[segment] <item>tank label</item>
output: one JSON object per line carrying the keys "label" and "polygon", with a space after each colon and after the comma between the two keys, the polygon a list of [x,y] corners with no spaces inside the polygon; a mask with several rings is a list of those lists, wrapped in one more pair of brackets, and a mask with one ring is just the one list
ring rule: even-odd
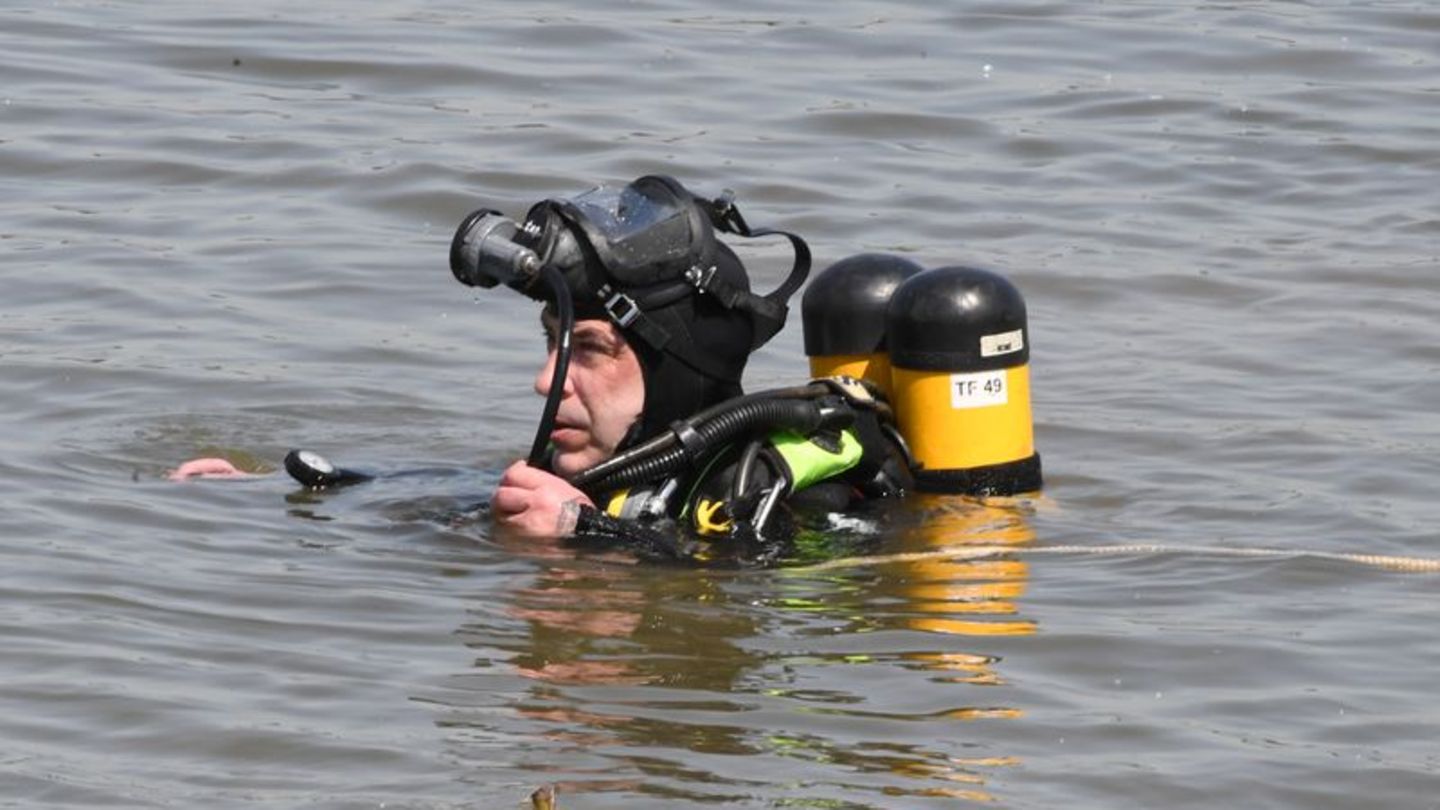
{"label": "tank label", "polygon": [[1005,405],[1008,401],[1008,393],[1006,371],[1002,369],[976,373],[950,375],[951,404],[953,409],[967,409]]}
{"label": "tank label", "polygon": [[982,357],[992,357],[1021,351],[1025,347],[1023,330],[1015,330],[1008,332],[982,336],[980,340],[980,351]]}

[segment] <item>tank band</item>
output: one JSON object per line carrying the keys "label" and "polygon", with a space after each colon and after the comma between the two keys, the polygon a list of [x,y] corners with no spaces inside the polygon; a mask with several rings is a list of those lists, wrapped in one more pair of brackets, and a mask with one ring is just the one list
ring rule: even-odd
{"label": "tank band", "polygon": [[956,470],[921,470],[916,473],[916,484],[921,491],[956,494],[1004,496],[1041,490],[1042,482],[1040,454],[1036,453],[1026,458],[999,464]]}

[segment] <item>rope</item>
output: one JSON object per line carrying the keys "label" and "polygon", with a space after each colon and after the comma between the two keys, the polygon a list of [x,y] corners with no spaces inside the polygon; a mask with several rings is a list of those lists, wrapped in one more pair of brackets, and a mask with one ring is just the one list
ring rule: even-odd
{"label": "rope", "polygon": [[1280,558],[1287,559],[1309,558],[1363,565],[1391,571],[1413,573],[1440,573],[1440,559],[1415,557],[1270,548],[1237,548],[1152,544],[1131,544],[1096,546],[1069,545],[1022,547],[997,545],[963,546],[919,552],[911,552],[863,557],[849,557],[788,569],[797,572],[806,572],[874,566],[895,563],[948,560],[966,560],[1005,555],[1130,555],[1175,554],[1216,557]]}

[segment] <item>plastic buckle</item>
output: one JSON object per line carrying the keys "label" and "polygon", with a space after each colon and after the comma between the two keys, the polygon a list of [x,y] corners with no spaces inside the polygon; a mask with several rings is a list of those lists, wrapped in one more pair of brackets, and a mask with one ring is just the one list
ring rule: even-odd
{"label": "plastic buckle", "polygon": [[[622,292],[615,292],[604,300],[603,308],[615,323],[622,328],[627,327],[639,317],[641,310],[634,300]],[[627,308],[621,312],[622,306]]]}

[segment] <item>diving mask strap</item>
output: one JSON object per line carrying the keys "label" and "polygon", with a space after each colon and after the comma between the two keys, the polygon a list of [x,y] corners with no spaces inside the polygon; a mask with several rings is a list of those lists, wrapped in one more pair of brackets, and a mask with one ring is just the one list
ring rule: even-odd
{"label": "diving mask strap", "polygon": [[[607,284],[601,287],[597,294],[601,307],[613,323],[642,339],[655,350],[668,353],[700,372],[716,379],[726,380],[731,378],[724,368],[697,352],[691,350],[682,342],[672,342],[670,331],[662,324],[647,314],[646,309],[654,305],[647,300],[648,296],[640,296],[640,301],[625,292],[616,290]],[[672,289],[661,289],[653,298],[674,294]],[[683,285],[667,285],[667,288],[679,287],[683,290]]]}
{"label": "diving mask strap", "polygon": [[[729,379],[723,368],[681,342],[672,342],[669,330],[647,314],[647,310],[673,300],[688,287],[711,296],[726,309],[737,309],[751,314],[753,333],[750,350],[758,349],[782,329],[788,317],[788,301],[803,284],[809,274],[812,258],[807,242],[794,233],[777,229],[752,229],[734,205],[732,192],[727,191],[713,200],[689,196],[715,229],[747,238],[775,235],[783,236],[791,242],[795,258],[788,276],[776,289],[766,295],[756,294],[724,278],[717,270],[713,236],[707,235],[697,262],[680,279],[644,290],[618,290],[609,283],[603,283],[596,292],[596,297],[609,318],[620,327],[638,336],[656,350],[668,353],[695,369],[717,379]],[[682,190],[675,181],[662,178]]]}
{"label": "diving mask strap", "polygon": [[613,323],[621,329],[631,331],[657,350],[664,350],[671,340],[667,330],[648,316],[637,301],[625,292],[616,290],[608,284],[603,284],[596,294],[602,308]]}
{"label": "diving mask strap", "polygon": [[765,343],[782,329],[788,315],[788,301],[805,281],[811,268],[812,258],[808,244],[795,233],[779,229],[751,228],[733,203],[733,192],[728,190],[714,200],[696,199],[699,206],[705,211],[714,227],[724,232],[748,238],[776,235],[785,237],[791,243],[795,258],[787,278],[772,292],[762,296],[727,283],[716,275],[712,267],[707,271],[693,268],[687,276],[697,288],[715,295],[728,308],[740,307],[754,314],[756,319],[752,351]]}

